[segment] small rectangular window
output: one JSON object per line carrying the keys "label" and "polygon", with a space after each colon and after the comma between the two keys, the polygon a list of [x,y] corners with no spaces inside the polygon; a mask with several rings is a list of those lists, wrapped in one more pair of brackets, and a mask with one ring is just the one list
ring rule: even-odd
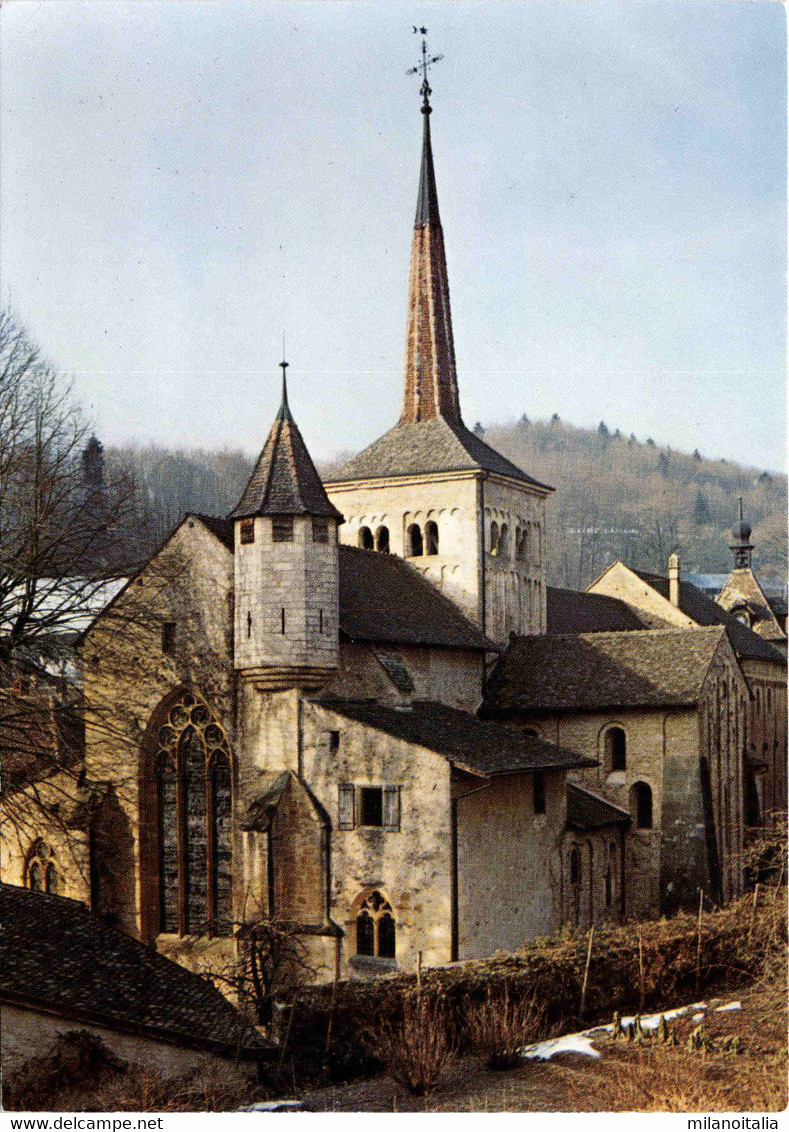
{"label": "small rectangular window", "polygon": [[546,810],[545,780],[543,772],[535,771],[533,775],[533,805],[535,814],[544,814]]}
{"label": "small rectangular window", "polygon": [[294,537],[293,516],[279,516],[272,519],[272,538],[273,542],[292,542]]}
{"label": "small rectangular window", "polygon": [[383,825],[385,829],[392,831],[399,831],[400,827],[400,786],[385,786],[383,794]]}
{"label": "small rectangular window", "polygon": [[281,630],[281,634],[284,635],[286,631],[286,612],[284,606],[281,610],[280,625]]}
{"label": "small rectangular window", "polygon": [[313,542],[320,543],[329,543],[329,528],[328,519],[314,517],[312,520],[312,532]]}
{"label": "small rectangular window", "polygon": [[381,827],[383,823],[383,791],[381,787],[362,787],[360,803],[360,826]]}
{"label": "small rectangular window", "polygon": [[176,622],[164,622],[162,626],[162,637],[161,642],[162,652],[166,654],[172,654],[175,648],[176,632]]}
{"label": "small rectangular window", "polygon": [[250,544],[254,543],[255,537],[255,532],[254,519],[243,519],[240,524],[240,544]]}
{"label": "small rectangular window", "polygon": [[342,784],[339,787],[338,810],[338,829],[354,829],[354,785]]}
{"label": "small rectangular window", "polygon": [[329,739],[328,740],[328,745],[330,753],[335,753],[339,750],[340,744],[340,732],[337,730],[332,730],[328,732]]}

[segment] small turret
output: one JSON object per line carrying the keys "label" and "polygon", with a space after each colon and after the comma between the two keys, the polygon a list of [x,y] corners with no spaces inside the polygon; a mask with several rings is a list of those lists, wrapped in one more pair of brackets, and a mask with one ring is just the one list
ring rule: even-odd
{"label": "small turret", "polygon": [[344,518],[329,500],[287,403],[286,362],[282,361],[282,404],[258,460],[239,502],[229,516],[235,520],[235,601],[234,664],[262,688],[318,687],[325,683],[337,666],[339,645],[339,589],[337,528]]}
{"label": "small turret", "polygon": [[734,569],[751,569],[753,545],[750,540],[752,530],[751,526],[743,516],[743,503],[741,496],[739,502],[739,519],[732,528],[730,548],[732,552]]}

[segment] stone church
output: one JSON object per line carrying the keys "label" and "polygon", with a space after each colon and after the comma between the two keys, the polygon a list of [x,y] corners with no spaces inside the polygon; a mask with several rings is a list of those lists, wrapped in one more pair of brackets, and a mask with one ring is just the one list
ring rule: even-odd
{"label": "stone church", "polygon": [[[84,748],[69,784],[51,772],[25,787],[37,800],[24,833],[2,839],[4,877],[14,882],[74,896],[173,958],[195,968],[216,969],[235,954],[238,929],[273,917],[299,928],[315,979],[359,977],[483,955],[559,929],[656,912],[696,898],[700,886],[715,900],[742,892],[746,802],[744,721],[752,694],[727,622],[691,626],[667,616],[649,624],[620,588],[573,595],[546,588],[545,509],[550,491],[467,430],[460,412],[444,245],[431,147],[429,86],[422,87],[422,155],[410,267],[403,408],[399,423],[322,484],[289,406],[284,361],[281,405],[244,492],[226,519],[189,514],[83,636]],[[42,827],[42,811],[58,818]]]}

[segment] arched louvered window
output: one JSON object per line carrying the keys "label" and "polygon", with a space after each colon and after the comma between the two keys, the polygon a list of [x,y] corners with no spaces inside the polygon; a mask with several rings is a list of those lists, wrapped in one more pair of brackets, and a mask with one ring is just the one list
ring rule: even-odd
{"label": "arched louvered window", "polygon": [[499,529],[498,525],[495,521],[491,523],[490,532],[490,554],[496,557],[499,553]]}
{"label": "arched louvered window", "polygon": [[158,748],[154,764],[156,791],[156,838],[158,877],[158,931],[170,933],[227,935],[232,929],[232,773],[228,741],[222,728],[212,719],[206,706],[187,693],[169,711],[166,723],[158,730]]}
{"label": "arched louvered window", "polygon": [[407,531],[407,557],[418,557],[423,555],[423,542],[422,531],[418,524],[414,523],[408,526]]}

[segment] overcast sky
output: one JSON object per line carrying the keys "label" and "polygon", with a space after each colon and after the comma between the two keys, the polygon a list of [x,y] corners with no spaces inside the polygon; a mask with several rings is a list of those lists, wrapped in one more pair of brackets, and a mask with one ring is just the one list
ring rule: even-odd
{"label": "overcast sky", "polygon": [[11,0],[0,8],[0,262],[2,289],[52,360],[71,374],[103,440],[259,449],[278,405],[278,365],[286,332],[292,408],[315,456],[361,447],[395,424],[400,408],[409,252],[421,139],[418,80],[404,73],[419,57],[413,22],[428,24],[430,51],[446,55],[432,75],[434,155],[447,252],[462,408],[468,424],[553,414],[580,425],[607,424],[679,448],[775,468],[785,467],[786,52],[784,8],[774,2],[554,2],[485,4],[316,3]]}

